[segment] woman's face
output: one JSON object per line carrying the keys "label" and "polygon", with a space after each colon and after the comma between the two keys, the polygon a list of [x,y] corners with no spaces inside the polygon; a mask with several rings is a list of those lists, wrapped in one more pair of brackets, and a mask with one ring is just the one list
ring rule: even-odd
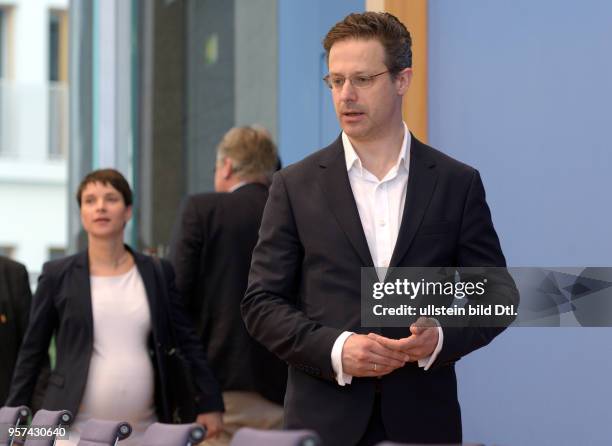
{"label": "woman's face", "polygon": [[98,182],[88,183],[83,191],[81,197],[81,210],[80,208],[81,219],[84,229],[90,236],[101,238],[106,238],[123,237],[123,231],[132,214],[132,210],[131,206],[126,206],[123,197],[119,191],[109,184],[105,184]]}

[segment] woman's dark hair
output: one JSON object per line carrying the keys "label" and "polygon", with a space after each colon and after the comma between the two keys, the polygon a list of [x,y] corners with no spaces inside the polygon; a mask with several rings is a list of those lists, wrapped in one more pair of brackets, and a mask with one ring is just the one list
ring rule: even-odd
{"label": "woman's dark hair", "polygon": [[131,206],[133,202],[133,196],[132,191],[125,177],[118,170],[107,168],[109,169],[101,169],[93,171],[84,177],[79,186],[76,195],[77,202],[80,208],[81,206],[81,202],[82,194],[87,185],[91,183],[101,183],[105,185],[110,185],[118,191],[122,196],[126,206]]}

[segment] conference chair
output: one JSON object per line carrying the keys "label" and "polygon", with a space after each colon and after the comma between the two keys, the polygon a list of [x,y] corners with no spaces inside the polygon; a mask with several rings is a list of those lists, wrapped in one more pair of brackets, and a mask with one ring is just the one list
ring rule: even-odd
{"label": "conference chair", "polygon": [[10,446],[17,445],[16,439],[17,435],[9,435],[9,427],[22,427],[26,425],[31,413],[29,408],[25,406],[11,407],[7,406],[0,408],[0,446]]}
{"label": "conference chair", "polygon": [[[52,411],[40,409],[35,414],[31,424],[32,434],[27,434],[24,446],[54,446],[55,444],[58,431],[63,430],[68,434],[69,428],[73,420],[73,416],[71,412],[67,410]],[[37,431],[36,428],[43,430],[51,430],[50,435],[41,435],[42,431]]]}
{"label": "conference chair", "polygon": [[233,437],[230,446],[321,446],[321,439],[314,431],[306,430],[296,430],[292,431],[288,430],[284,431],[280,430],[262,430],[244,427],[238,430]]}
{"label": "conference chair", "polygon": [[[400,443],[392,442],[384,441],[386,442],[379,443],[375,446],[437,446],[430,444],[426,445],[422,444],[406,443]],[[479,443],[463,443],[461,444],[454,444],[436,445],[439,446],[484,446],[483,444]]]}
{"label": "conference chair", "polygon": [[206,432],[205,428],[200,425],[195,423],[189,424],[174,424],[154,423],[148,427],[144,434],[141,446],[194,446],[198,444],[205,438]]}
{"label": "conference chair", "polygon": [[118,441],[122,440],[130,436],[132,429],[129,423],[104,420],[91,419],[84,424],[80,435],[80,439],[76,446],[116,446]]}

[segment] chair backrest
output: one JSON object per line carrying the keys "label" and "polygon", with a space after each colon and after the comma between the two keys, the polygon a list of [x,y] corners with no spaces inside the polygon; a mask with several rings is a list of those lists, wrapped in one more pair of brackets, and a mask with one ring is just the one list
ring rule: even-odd
{"label": "chair backrest", "polygon": [[386,442],[379,443],[375,446],[484,446],[483,444],[479,443],[464,443],[437,445],[433,444],[424,445],[426,444],[404,443],[400,443],[385,441]]}
{"label": "chair backrest", "polygon": [[27,435],[24,446],[54,446],[58,431],[65,428],[65,432],[68,433],[68,428],[73,421],[73,417],[70,411],[66,410],[52,411],[41,409],[34,415],[30,428],[40,428],[40,430],[32,429],[32,435]]}
{"label": "chair backrest", "polygon": [[29,407],[24,406],[10,407],[6,406],[1,408],[0,409],[0,446],[9,446],[13,445],[14,435],[9,435],[9,427],[23,427],[27,422],[31,414]]}
{"label": "chair backrest", "polygon": [[230,444],[232,446],[320,446],[322,443],[320,437],[314,431],[306,430],[283,431],[281,430],[262,430],[250,428],[241,428],[234,435]]}
{"label": "chair backrest", "polygon": [[141,446],[191,446],[199,444],[204,438],[206,434],[205,428],[200,425],[195,423],[189,424],[174,424],[154,423],[148,427],[141,442]]}
{"label": "chair backrest", "polygon": [[129,423],[105,420],[101,420],[91,419],[84,424],[80,435],[80,439],[76,446],[115,446],[119,440],[122,440],[130,436],[132,429]]}

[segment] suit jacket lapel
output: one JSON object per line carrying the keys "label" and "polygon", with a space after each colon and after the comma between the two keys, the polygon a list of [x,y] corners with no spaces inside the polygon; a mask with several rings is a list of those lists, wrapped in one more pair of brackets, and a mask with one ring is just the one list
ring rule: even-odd
{"label": "suit jacket lapel", "polygon": [[432,196],[437,180],[437,173],[435,167],[435,162],[427,157],[424,151],[424,145],[412,135],[412,145],[410,155],[410,162],[409,177],[403,214],[397,241],[391,258],[390,267],[394,267],[398,266],[408,250],[421,223]]}
{"label": "suit jacket lapel", "polygon": [[322,191],[327,200],[332,213],[358,255],[363,266],[374,266],[362,226],[357,207],[349,181],[341,138],[339,137],[329,148],[328,156],[320,162]]}
{"label": "suit jacket lapel", "polygon": [[8,288],[8,281],[11,280],[4,262],[0,261],[0,299],[4,299],[10,302],[10,291]]}

